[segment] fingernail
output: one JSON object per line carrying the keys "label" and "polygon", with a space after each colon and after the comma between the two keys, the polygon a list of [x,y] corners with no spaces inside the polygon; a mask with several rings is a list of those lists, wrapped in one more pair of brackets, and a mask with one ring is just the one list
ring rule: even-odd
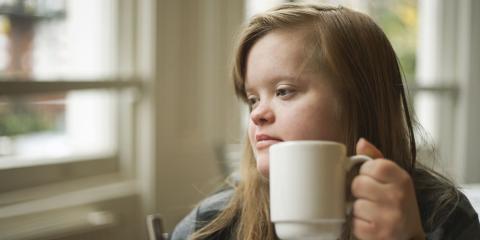
{"label": "fingernail", "polygon": [[357,150],[359,150],[363,153],[362,154],[369,156],[372,156],[373,152],[372,148],[372,144],[369,141],[362,137],[362,139],[361,137],[358,143],[358,147]]}
{"label": "fingernail", "polygon": [[365,138],[361,137],[363,138],[360,138],[358,144],[361,149],[363,149],[367,147],[368,145],[369,147],[369,143]]}

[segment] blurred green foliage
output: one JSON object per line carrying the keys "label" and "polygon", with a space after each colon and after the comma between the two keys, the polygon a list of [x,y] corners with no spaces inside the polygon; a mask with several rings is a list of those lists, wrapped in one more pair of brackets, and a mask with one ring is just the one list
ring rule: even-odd
{"label": "blurred green foliage", "polygon": [[19,102],[11,103],[8,107],[0,108],[0,136],[12,136],[36,132],[44,131],[49,130],[54,128],[53,123],[48,117],[44,115],[40,112],[28,107],[27,103]]}
{"label": "blurred green foliage", "polygon": [[407,82],[408,84],[412,84],[415,80],[417,36],[418,28],[418,0],[295,0],[302,2],[308,2],[328,4],[339,4],[364,12],[373,18],[375,21],[383,30],[392,44],[398,57]]}
{"label": "blurred green foliage", "polygon": [[416,53],[417,42],[418,22],[417,0],[377,0],[373,1],[369,1],[369,8],[370,14],[381,27],[384,31],[391,42],[399,59],[406,78],[407,82],[411,84],[415,81]]}

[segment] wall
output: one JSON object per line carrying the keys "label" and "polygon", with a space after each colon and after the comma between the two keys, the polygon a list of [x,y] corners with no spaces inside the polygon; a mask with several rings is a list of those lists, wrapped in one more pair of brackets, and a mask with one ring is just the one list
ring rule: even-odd
{"label": "wall", "polygon": [[243,1],[226,1],[218,0],[198,1],[194,0],[186,1],[164,0],[156,2],[156,42],[154,74],[156,80],[148,87],[147,96],[153,98],[155,115],[151,116],[155,126],[154,146],[155,166],[154,176],[155,186],[151,187],[155,192],[155,209],[166,218],[166,230],[171,230],[174,226],[191,208],[195,204],[218,186],[223,179],[216,149],[223,144],[240,141],[239,105],[234,93],[229,73],[233,43],[238,29],[243,19]]}

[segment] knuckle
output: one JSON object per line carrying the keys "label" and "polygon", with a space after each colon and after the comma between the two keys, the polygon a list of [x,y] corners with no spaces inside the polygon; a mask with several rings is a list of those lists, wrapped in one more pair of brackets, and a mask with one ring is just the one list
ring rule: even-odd
{"label": "knuckle", "polygon": [[354,213],[359,211],[360,208],[361,210],[364,205],[364,203],[362,199],[358,199],[354,201],[353,205],[353,209]]}
{"label": "knuckle", "polygon": [[353,231],[354,235],[361,238],[361,237],[365,235],[365,231],[363,226],[360,222],[360,220],[356,219],[354,219],[353,222]]}
{"label": "knuckle", "polygon": [[356,179],[354,180],[355,182],[356,187],[363,187],[365,183],[365,176],[360,175],[354,178]]}
{"label": "knuckle", "polygon": [[385,176],[389,174],[391,167],[388,161],[383,160],[381,160],[377,162],[377,163],[374,167],[372,171],[375,176]]}
{"label": "knuckle", "polygon": [[352,182],[351,189],[352,192],[354,196],[358,196],[362,191],[363,187],[364,189],[365,181],[365,177],[360,175],[358,176],[356,176]]}
{"label": "knuckle", "polygon": [[353,232],[355,236],[361,239],[370,239],[375,235],[377,231],[375,225],[373,224],[368,224],[356,218],[354,218],[353,221]]}
{"label": "knuckle", "polygon": [[354,190],[359,188],[361,183],[359,181],[359,177],[361,176],[356,176],[353,180],[351,184],[352,192],[354,192]]}
{"label": "knuckle", "polygon": [[352,195],[356,197],[357,195],[358,197],[358,192],[357,192],[359,187],[358,186],[358,182],[356,178],[352,181],[351,187],[351,191]]}

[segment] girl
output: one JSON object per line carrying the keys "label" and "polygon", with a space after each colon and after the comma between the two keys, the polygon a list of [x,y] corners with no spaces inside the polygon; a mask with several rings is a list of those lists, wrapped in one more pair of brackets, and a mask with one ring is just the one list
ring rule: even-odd
{"label": "girl", "polygon": [[250,106],[250,117],[247,142],[241,168],[241,179],[229,188],[206,199],[175,228],[172,239],[276,239],[273,226],[269,219],[269,193],[268,189],[269,163],[268,148],[275,143],[292,140],[329,140],[345,143],[349,155],[360,154],[368,155],[375,159],[362,165],[351,185],[354,203],[352,213],[344,227],[341,239],[480,239],[480,229],[477,215],[466,198],[447,180],[416,162],[416,150],[411,117],[396,55],[382,30],[366,15],[341,7],[326,7],[298,4],[286,4],[261,15],[254,17],[242,33],[236,54],[233,76],[237,95]]}

